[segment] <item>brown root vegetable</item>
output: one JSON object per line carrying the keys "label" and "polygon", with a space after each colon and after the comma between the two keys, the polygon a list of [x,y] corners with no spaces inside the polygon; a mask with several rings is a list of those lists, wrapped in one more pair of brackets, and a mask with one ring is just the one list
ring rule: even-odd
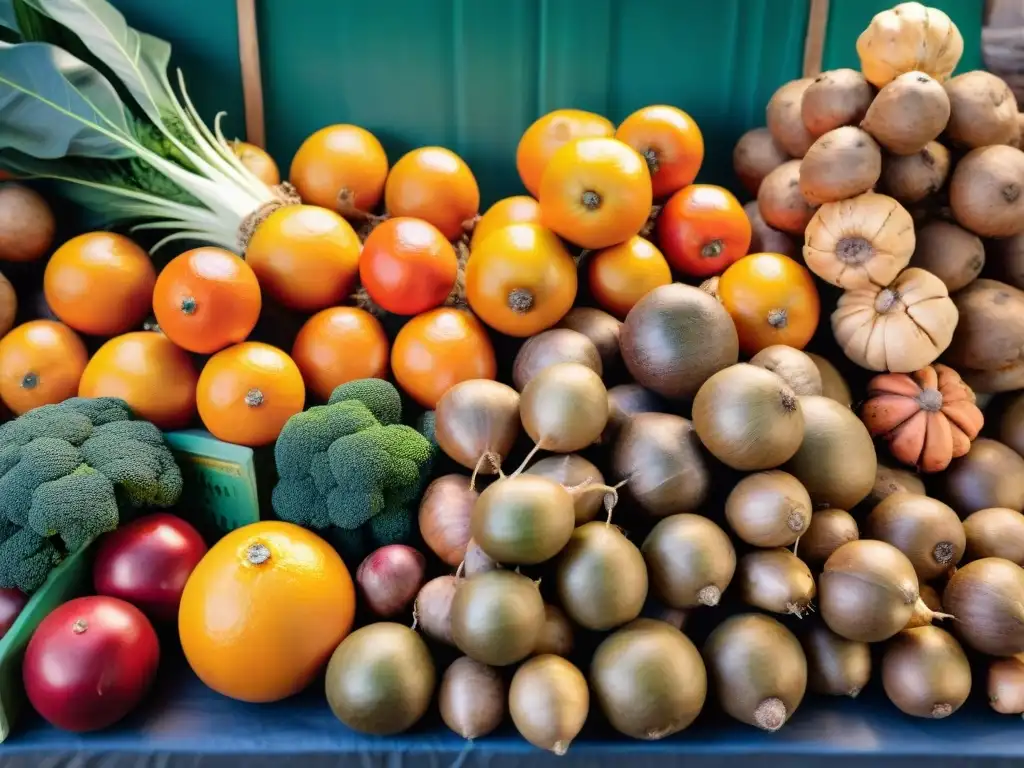
{"label": "brown root vegetable", "polygon": [[560,656],[545,654],[527,660],[515,671],[509,690],[509,710],[515,727],[526,740],[535,746],[552,752],[557,755],[564,755],[582,728],[589,712],[589,689],[585,678],[578,668]]}
{"label": "brown root vegetable", "polygon": [[448,456],[464,467],[485,474],[496,474],[501,462],[512,448],[519,433],[520,425],[519,409],[520,396],[513,388],[499,382],[482,379],[475,379],[459,383],[448,389],[438,402],[435,412],[435,427],[437,443]]}
{"label": "brown root vegetable", "polygon": [[712,521],[699,515],[679,514],[662,519],[648,535],[641,548],[654,592],[668,607],[681,609],[718,605],[722,594],[732,580],[736,567],[736,552],[726,533]]}
{"label": "brown root vegetable", "polygon": [[1007,405],[1000,419],[998,427],[998,437],[1001,442],[1012,448],[1024,457],[1024,392],[1013,396]]}
{"label": "brown root vegetable", "polygon": [[450,474],[436,478],[426,488],[421,499],[418,515],[419,528],[424,541],[431,550],[448,565],[457,566],[465,560],[467,547],[471,536],[470,521],[472,511],[479,494],[470,488],[470,479],[462,475]]}
{"label": "brown root vegetable", "polygon": [[796,478],[782,471],[774,470],[749,475],[740,480],[727,497],[725,508],[726,519],[736,536],[746,543],[760,547],[783,547],[793,545],[806,531],[812,520],[812,505],[808,493]]}
{"label": "brown root vegetable", "polygon": [[775,619],[759,614],[749,613],[734,616],[721,623],[711,634],[704,645],[703,652],[711,679],[722,707],[727,714],[740,721],[768,731],[779,730],[798,708],[806,692],[807,680],[807,661],[799,642],[793,634]]}
{"label": "brown root vegetable", "polygon": [[1002,714],[1024,714],[1024,660],[1018,656],[996,659],[990,662],[987,679],[987,693],[990,706],[995,711]]}
{"label": "brown root vegetable", "polygon": [[510,564],[537,564],[548,560],[560,552],[568,542],[575,526],[574,496],[557,481],[545,476],[529,474],[521,474],[498,480],[486,488],[479,496],[471,517],[472,537],[489,557],[498,562]]}
{"label": "brown root vegetable", "polygon": [[543,369],[559,363],[577,363],[591,369],[600,377],[603,373],[602,359],[597,348],[590,339],[581,333],[567,328],[555,328],[540,333],[526,340],[514,358],[512,378],[516,389],[520,392],[533,377]]}
{"label": "brown root vegetable", "polygon": [[1020,135],[1018,124],[1018,104],[1013,92],[1003,79],[987,71],[977,70],[958,75],[946,82],[944,87],[949,98],[951,109],[946,132],[956,144],[970,148],[1004,144],[1012,145],[1019,141]]}
{"label": "brown root vegetable", "polygon": [[810,147],[815,138],[806,127],[802,115],[802,102],[804,94],[813,81],[810,77],[787,82],[774,93],[766,108],[766,123],[771,134],[782,148],[794,158],[802,158]]}
{"label": "brown root vegetable", "polygon": [[632,417],[620,434],[614,449],[612,460],[615,478],[628,481],[627,488],[630,494],[648,514],[659,517],[696,510],[705,500],[710,489],[710,474],[700,441],[690,421],[680,416],[658,413],[642,413]]}
{"label": "brown root vegetable", "polygon": [[958,324],[946,356],[948,363],[959,370],[994,371],[1024,361],[1024,292],[1007,284],[985,278],[979,278],[953,296],[959,315]]}
{"label": "brown root vegetable", "polygon": [[1002,443],[986,438],[975,440],[969,453],[953,461],[942,477],[944,484],[944,498],[963,518],[979,510],[995,507],[1003,507],[1016,510],[1024,510],[1024,458]]}
{"label": "brown root vegetable", "polygon": [[552,654],[566,657],[572,652],[574,644],[574,631],[571,623],[563,611],[554,605],[545,604],[545,621],[533,652],[535,655]]}
{"label": "brown root vegetable", "polygon": [[933,274],[945,283],[950,293],[959,291],[977,278],[985,265],[985,248],[980,238],[955,224],[936,219],[917,229],[915,250],[909,265],[923,269]]}
{"label": "brown root vegetable", "polygon": [[600,443],[610,443],[619,435],[622,429],[631,417],[639,413],[662,412],[668,410],[668,403],[659,395],[637,384],[621,384],[608,389],[609,414],[607,426],[601,437]]}
{"label": "brown root vegetable", "polygon": [[801,617],[810,610],[810,604],[816,593],[815,581],[808,566],[787,548],[750,551],[739,560],[736,578],[743,601],[751,606],[779,614],[790,614]]}
{"label": "brown root vegetable", "polygon": [[593,343],[599,353],[605,373],[620,361],[619,339],[622,322],[603,310],[589,307],[577,307],[570,310],[555,327],[568,329],[581,333]]}
{"label": "brown root vegetable", "polygon": [[822,388],[821,395],[833,400],[848,408],[852,408],[852,393],[845,379],[835,366],[828,360],[814,353],[805,353],[811,358],[818,370],[822,381]]}
{"label": "brown root vegetable", "polygon": [[629,372],[637,383],[667,398],[679,399],[692,397],[707,378],[716,372],[737,362],[739,351],[738,336],[731,317],[719,302],[700,289],[677,283],[656,288],[643,297],[628,313],[620,337],[623,359]]}
{"label": "brown root vegetable", "polygon": [[797,478],[806,489],[816,507],[835,507],[841,509],[853,509],[871,490],[874,484],[877,462],[873,442],[862,422],[851,410],[824,396],[805,396],[800,399],[805,425],[803,443],[784,469]]}
{"label": "brown root vegetable", "polygon": [[643,555],[637,547],[616,527],[601,521],[593,521],[577,528],[559,558],[555,577],[559,599],[568,616],[577,624],[587,629],[598,631],[608,630],[631,621],[639,616],[648,593],[648,574]]}
{"label": "brown root vegetable", "polygon": [[875,90],[859,71],[847,67],[820,73],[804,92],[801,108],[802,119],[809,132],[816,137],[843,126],[856,126],[863,118],[875,95]]}
{"label": "brown root vegetable", "polygon": [[928,584],[919,584],[919,594],[921,600],[929,610],[935,613],[941,613],[943,609],[941,601],[941,596],[937,590],[932,586]]}
{"label": "brown root vegetable", "polygon": [[846,511],[833,508],[826,508],[813,513],[808,528],[798,543],[799,557],[809,565],[817,568],[822,566],[836,549],[849,542],[858,540],[860,535],[856,520]]}
{"label": "brown root vegetable", "polygon": [[989,241],[986,245],[986,250],[988,257],[987,265],[990,269],[991,276],[1019,289],[1024,289],[1024,233],[1011,237],[998,239]]}
{"label": "brown root vegetable", "polygon": [[761,367],[740,363],[713,374],[699,389],[693,402],[692,412],[694,428],[705,447],[718,459],[732,468],[745,471],[763,470],[780,466],[795,454],[803,439],[803,418],[797,395],[782,378]]}
{"label": "brown root vegetable", "polygon": [[414,615],[417,627],[426,635],[436,641],[452,645],[453,641],[451,630],[451,607],[456,588],[456,578],[451,575],[441,575],[429,581],[420,589],[414,604]]}
{"label": "brown root vegetable", "polygon": [[922,72],[907,72],[897,77],[881,89],[869,107],[860,126],[869,133],[885,148],[896,155],[910,155],[919,151],[940,135],[945,128],[950,116],[950,103],[948,95],[942,85],[932,77]]}
{"label": "brown root vegetable", "polygon": [[606,428],[608,413],[607,391],[599,375],[589,368],[578,363],[561,363],[543,369],[527,383],[522,393],[519,410],[523,428],[539,448],[558,453],[576,452],[594,443]]}
{"label": "brown root vegetable", "polygon": [[659,740],[685,729],[696,719],[705,702],[707,691],[707,673],[701,655],[691,641],[678,630],[665,622],[649,619],[639,619],[618,630],[603,640],[593,655],[590,671],[590,682],[594,697],[613,728],[629,737],[646,740]]}
{"label": "brown root vegetable", "polygon": [[966,557],[968,561],[991,557],[1003,558],[1024,567],[1024,514],[1017,510],[997,507],[979,510],[968,516],[963,522],[966,539]]}
{"label": "brown root vegetable", "polygon": [[911,562],[904,554],[891,545],[881,541],[862,539],[842,545],[827,560],[818,581],[818,603],[821,616],[832,631],[847,639],[863,642],[878,642],[890,638],[906,626],[919,600],[919,582]]}
{"label": "brown root vegetable", "polygon": [[0,185],[0,261],[23,262],[35,261],[48,253],[53,243],[56,227],[54,215],[47,201],[35,190],[17,183],[7,182]]}
{"label": "brown root vegetable", "polygon": [[918,203],[940,190],[944,185],[949,174],[951,164],[950,153],[943,145],[935,141],[931,141],[918,151],[909,155],[894,155],[886,157],[883,163],[880,184],[882,190],[904,205]]}
{"label": "brown root vegetable", "polygon": [[480,573],[498,569],[500,566],[484,552],[482,548],[470,537],[467,547],[466,556],[463,565],[463,573],[467,578]]}
{"label": "brown root vegetable", "polygon": [[479,662],[493,666],[506,666],[520,661],[533,652],[544,625],[545,617],[544,604],[537,584],[526,577],[507,570],[495,570],[458,581],[451,607],[451,630],[454,643],[459,650]]}
{"label": "brown root vegetable", "polygon": [[756,196],[763,179],[773,170],[791,158],[766,127],[751,129],[741,136],[734,148],[732,157],[734,170],[743,185],[751,194]]}
{"label": "brown root vegetable", "polygon": [[1024,389],[1024,359],[1003,367],[991,370],[980,371],[967,369],[962,369],[963,381],[974,390],[977,398],[978,405],[981,406],[984,398],[990,398],[995,394],[1007,392],[1012,392]]}
{"label": "brown root vegetable", "polygon": [[690,612],[679,609],[664,607],[656,611],[654,615],[656,619],[667,623],[678,630],[683,631],[685,626]]}
{"label": "brown root vegetable", "polygon": [[[767,252],[772,253],[781,253],[792,258],[799,258],[800,249],[794,237],[768,225],[762,217],[756,200],[752,200],[743,206],[751,225],[751,240],[748,252],[753,253]],[[717,290],[709,290],[705,285],[711,283],[717,287],[718,276],[713,276],[700,285],[701,289],[706,290],[712,295],[717,296]]]}
{"label": "brown root vegetable", "polygon": [[871,670],[871,654],[869,644],[846,639],[832,632],[823,622],[815,621],[801,637],[802,645],[807,659],[808,671],[808,688],[813,692],[826,695],[857,697],[870,680]]}
{"label": "brown root vegetable", "polygon": [[903,631],[889,642],[882,660],[882,679],[884,689],[889,699],[905,714],[925,718],[944,718],[958,710],[967,699],[971,688],[971,668],[964,651],[953,636],[938,627],[924,626]]}
{"label": "brown root vegetable", "polygon": [[[566,454],[547,457],[536,462],[526,470],[526,474],[539,475],[553,480],[566,488],[576,488],[582,491],[588,485],[604,485],[604,477],[598,468],[591,462],[576,454]],[[581,525],[594,519],[602,506],[603,496],[597,492],[580,492],[574,494],[575,525]]]}
{"label": "brown root vegetable", "polygon": [[1024,569],[1011,561],[1000,558],[990,557],[971,562],[958,569],[947,583],[942,599],[944,608],[957,619],[956,628],[961,638],[976,651],[994,656],[1009,656],[1024,652]]}
{"label": "brown root vegetable", "polygon": [[474,660],[465,655],[455,660],[442,675],[438,698],[441,717],[446,726],[464,739],[471,740],[485,736],[495,730],[503,722],[506,706],[505,683],[495,669]]}
{"label": "brown root vegetable", "polygon": [[954,22],[941,10],[915,2],[904,2],[876,14],[867,28],[857,37],[856,48],[865,78],[877,87],[883,87],[903,72],[922,70],[940,81],[946,81],[957,65],[964,51],[963,39]]}
{"label": "brown root vegetable", "polygon": [[806,228],[803,256],[809,269],[824,280],[846,290],[889,285],[907,265],[914,251],[915,241],[913,221],[909,213],[894,198],[869,192],[849,200],[824,204],[816,213]]}
{"label": "brown root vegetable", "polygon": [[993,145],[972,150],[956,165],[950,184],[950,205],[957,222],[967,229],[983,237],[1010,237],[1024,232],[1024,151],[1004,145]]}
{"label": "brown root vegetable", "polygon": [[0,273],[0,338],[6,335],[14,325],[18,307],[17,296],[13,285],[1,271]]}
{"label": "brown root vegetable", "polygon": [[763,220],[770,227],[792,235],[802,235],[818,208],[804,197],[800,188],[800,172],[801,160],[791,160],[779,166],[765,177],[759,189],[757,196],[758,209]]}
{"label": "brown root vegetable", "polygon": [[894,493],[903,492],[926,495],[924,482],[916,475],[906,470],[889,467],[879,464],[876,473],[876,479],[872,490],[865,502],[872,508]]}
{"label": "brown root vegetable", "polygon": [[761,350],[749,361],[751,365],[765,368],[783,379],[798,396],[811,395],[821,395],[823,387],[822,375],[814,361],[809,355],[800,350],[784,345],[771,345]]}
{"label": "brown root vegetable", "polygon": [[889,496],[872,510],[866,521],[866,535],[870,538],[886,542],[896,547],[911,561],[920,581],[929,581],[947,573],[960,562],[966,547],[964,527],[954,510],[940,501],[921,495],[906,493],[897,493]]}
{"label": "brown root vegetable", "polygon": [[862,129],[850,126],[843,126],[821,135],[810,148],[801,162],[799,179],[801,195],[810,203],[817,205],[851,198],[873,189],[878,182],[882,171],[882,157],[880,148],[871,135]]}

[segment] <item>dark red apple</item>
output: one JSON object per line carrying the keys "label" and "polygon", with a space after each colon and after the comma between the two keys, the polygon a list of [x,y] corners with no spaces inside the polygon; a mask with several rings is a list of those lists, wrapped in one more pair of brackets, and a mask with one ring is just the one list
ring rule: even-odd
{"label": "dark red apple", "polygon": [[48,722],[61,729],[80,732],[102,729],[120,720],[138,705],[150,687],[158,667],[160,652],[156,633],[151,623],[138,608],[122,600],[104,596],[90,596],[72,600],[58,607],[41,622],[28,644],[23,663],[23,680],[30,703]]}
{"label": "dark red apple", "polygon": [[10,588],[2,588],[0,591],[0,639],[3,638],[17,619],[28,600],[27,596],[18,589]]}
{"label": "dark red apple", "polygon": [[137,519],[104,536],[99,543],[93,571],[96,594],[121,598],[133,604],[155,621],[170,622],[176,620],[181,595],[188,577],[207,551],[205,543],[194,527],[179,517],[165,513],[156,513]]}

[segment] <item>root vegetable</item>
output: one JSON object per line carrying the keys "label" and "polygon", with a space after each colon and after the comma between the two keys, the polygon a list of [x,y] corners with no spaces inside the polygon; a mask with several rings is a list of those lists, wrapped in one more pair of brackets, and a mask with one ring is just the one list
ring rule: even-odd
{"label": "root vegetable", "polygon": [[995,659],[990,662],[987,680],[987,691],[989,703],[993,710],[1002,714],[1024,714],[1024,660],[1017,656]]}
{"label": "root vegetable", "polygon": [[818,137],[842,126],[853,126],[861,122],[875,95],[875,91],[860,72],[848,67],[820,73],[807,88],[802,98],[801,113],[804,124],[812,135]]}
{"label": "root vegetable", "polygon": [[802,115],[802,102],[804,94],[813,81],[810,77],[787,82],[775,92],[766,107],[766,121],[768,129],[781,147],[791,156],[797,158],[803,157],[813,142],[815,137],[810,133],[804,123]]}
{"label": "root vegetable", "polygon": [[599,469],[591,462],[574,453],[547,457],[533,464],[526,470],[526,474],[537,475],[549,478],[567,488],[578,488],[580,492],[574,493],[575,522],[577,526],[593,520],[602,506],[603,497],[601,493],[584,491],[587,485],[604,485],[604,478]]}
{"label": "root vegetable", "polygon": [[905,205],[909,205],[920,202],[939,191],[944,185],[948,177],[951,165],[950,153],[944,146],[936,141],[931,141],[918,151],[908,155],[894,155],[886,157],[882,165],[882,172],[879,185],[880,189]]}
{"label": "root vegetable", "polygon": [[859,128],[844,126],[827,132],[815,141],[801,162],[799,178],[801,195],[810,203],[814,205],[848,199],[873,189],[878,182],[882,171],[882,155],[878,145],[869,133]]}
{"label": "root vegetable", "polygon": [[860,126],[869,133],[885,148],[896,155],[910,155],[919,151],[940,135],[947,125],[950,115],[950,101],[945,89],[937,80],[922,72],[914,71],[899,75],[880,90],[868,109]]}
{"label": "root vegetable", "polygon": [[975,391],[980,406],[983,398],[988,398],[997,393],[1012,392],[1024,389],[1024,359],[996,369],[981,371],[962,369],[964,381]]}
{"label": "root vegetable", "polygon": [[751,129],[741,136],[733,150],[733,168],[740,181],[751,194],[756,196],[763,179],[777,167],[790,159],[790,157],[766,127]]}
{"label": "root vegetable", "polygon": [[979,437],[973,444],[971,451],[961,458],[954,460],[942,477],[944,484],[944,499],[964,517],[978,510],[996,507],[1024,510],[1024,458],[1008,447],[994,440]]}
{"label": "root vegetable", "polygon": [[607,391],[600,377],[593,370],[577,363],[561,363],[544,369],[531,379],[523,390],[519,409],[523,427],[535,444],[535,448],[561,453],[569,453],[581,450],[595,442],[606,428],[608,414]]}
{"label": "root vegetable", "polygon": [[[771,226],[766,223],[760,212],[756,199],[745,204],[743,208],[751,224],[751,242],[749,248],[749,253],[780,253],[795,259],[799,258],[800,248],[793,236]],[[719,277],[715,276],[704,282],[717,281]],[[712,295],[716,295],[716,291],[709,291]],[[701,288],[706,290],[702,282]]]}
{"label": "root vegetable", "polygon": [[836,549],[849,542],[859,539],[859,530],[855,519],[846,511],[833,508],[826,508],[813,513],[806,531],[800,539],[798,546],[799,555],[809,566],[818,567],[823,565]]}
{"label": "root vegetable", "polygon": [[515,442],[520,428],[519,409],[520,395],[506,384],[484,379],[475,379],[459,383],[447,390],[438,402],[435,411],[435,436],[439,446],[451,458],[464,467],[483,474],[495,474]]}
{"label": "root vegetable", "polygon": [[1007,284],[980,277],[955,295],[954,300],[959,316],[957,327],[946,357],[949,364],[960,370],[995,371],[1024,361],[1024,292]]}
{"label": "root vegetable", "polygon": [[457,585],[451,609],[451,627],[454,644],[465,654],[478,661],[493,666],[507,666],[526,658],[535,648],[545,621],[544,605],[537,584],[524,576],[507,570],[495,570],[460,580]]}
{"label": "root vegetable", "polygon": [[833,400],[848,408],[852,407],[852,393],[845,379],[835,366],[828,360],[818,355],[808,352],[807,354],[815,364],[821,376],[822,384],[822,390],[821,395]]}
{"label": "root vegetable", "polygon": [[641,548],[654,592],[669,607],[680,609],[718,605],[722,594],[732,580],[736,567],[736,554],[730,539],[721,528],[705,517],[691,514],[679,514],[662,519],[648,535]]}
{"label": "root vegetable", "polygon": [[572,652],[574,644],[574,633],[573,626],[562,610],[552,604],[545,604],[545,621],[533,653],[537,655],[546,654],[553,654],[566,657]]}
{"label": "root vegetable", "polygon": [[662,412],[668,410],[668,403],[659,395],[636,384],[620,384],[608,390],[609,414],[608,423],[600,441],[602,443],[610,443],[618,436],[625,425],[631,417],[639,413]]}
{"label": "root vegetable", "polygon": [[813,359],[800,350],[784,345],[773,345],[763,349],[751,358],[750,364],[769,370],[783,379],[798,396],[822,394],[822,376]]}
{"label": "root vegetable", "polygon": [[945,89],[950,101],[951,111],[946,131],[955,143],[970,148],[998,145],[1013,145],[1019,141],[1018,104],[1013,92],[1004,80],[989,72],[977,70],[958,75],[945,83]]}
{"label": "root vegetable", "polygon": [[17,183],[7,182],[0,185],[0,261],[27,262],[36,260],[47,254],[52,246],[56,228],[54,214],[45,199],[35,190]]}
{"label": "root vegetable", "polygon": [[512,378],[516,389],[521,392],[528,382],[543,369],[559,363],[577,363],[591,369],[600,377],[603,372],[602,360],[597,348],[590,339],[581,333],[567,328],[557,328],[542,332],[528,339],[520,349],[514,360]]}
{"label": "root vegetable", "polygon": [[917,230],[915,250],[910,262],[911,266],[926,270],[942,280],[951,294],[965,287],[977,278],[985,265],[985,248],[980,238],[955,224],[935,219]]}
{"label": "root vegetable", "polygon": [[989,241],[986,245],[986,252],[988,256],[988,264],[993,278],[1003,281],[1018,289],[1024,289],[1024,233],[1016,236]]}
{"label": "root vegetable", "polygon": [[532,658],[517,669],[509,688],[509,709],[514,724],[522,736],[534,746],[550,751],[557,755],[564,755],[582,728],[589,712],[589,690],[585,677],[573,664],[559,656],[548,654]]}
{"label": "root vegetable", "polygon": [[496,670],[465,655],[455,660],[448,668],[442,677],[439,689],[439,707],[442,719],[447,726],[464,739],[473,740],[489,734],[500,725],[505,713],[506,694],[504,682]]}
{"label": "root vegetable", "polygon": [[806,564],[786,548],[750,551],[740,559],[736,576],[742,600],[751,606],[779,614],[792,614],[800,618],[810,610],[810,603],[816,593],[815,580]]}
{"label": "root vegetable", "polygon": [[451,607],[456,588],[456,577],[449,575],[441,575],[427,582],[419,591],[414,606],[414,613],[417,627],[431,639],[450,645],[454,643],[451,631]]}
{"label": "root vegetable", "polygon": [[821,694],[856,698],[870,680],[871,670],[871,657],[870,646],[866,643],[849,640],[836,634],[821,622],[815,622],[801,637],[802,645],[806,655],[808,670],[808,686],[811,691]]}
{"label": "root vegetable", "polygon": [[866,519],[866,536],[889,543],[905,554],[912,563],[920,581],[928,581],[946,574],[960,562],[966,547],[966,538],[963,525],[952,508],[935,499],[915,494],[897,493],[891,495],[873,509]]}
{"label": "root vegetable", "polygon": [[530,565],[547,561],[563,549],[571,537],[575,525],[574,496],[554,479],[540,475],[522,474],[498,480],[481,493],[472,513],[471,524],[472,537],[489,557],[500,563]]}
{"label": "root vegetable", "polygon": [[1009,656],[1024,652],[1024,569],[1011,561],[1000,558],[991,557],[974,561],[957,570],[950,579],[943,593],[942,600],[944,608],[957,619],[956,628],[961,638],[976,651],[995,656]]}
{"label": "root vegetable", "polygon": [[900,710],[909,715],[926,718],[944,718],[958,710],[968,698],[971,686],[971,669],[963,650],[951,634],[937,627],[925,626],[903,631],[888,644],[882,662],[882,677],[884,689],[888,697]]}
{"label": "root vegetable", "polygon": [[477,574],[498,569],[500,566],[486,554],[471,537],[467,547],[466,555],[463,566],[464,575],[468,578]]}
{"label": "root vegetable", "polygon": [[369,607],[376,615],[386,618],[395,616],[407,608],[417,595],[423,582],[425,567],[425,559],[421,553],[411,547],[395,544],[382,547],[369,554],[360,564],[356,573],[356,580]]}
{"label": "root vegetable", "polygon": [[944,82],[954,70],[963,53],[963,40],[959,30],[947,14],[936,8],[929,7],[917,2],[904,2],[875,15],[867,28],[857,39],[856,48],[865,78],[877,87],[882,87],[899,75],[914,70],[920,70]]}
{"label": "root vegetable", "polygon": [[981,509],[969,515],[963,522],[966,539],[966,556],[968,561],[991,557],[1003,558],[1019,565],[1024,565],[1024,514],[1014,509],[1000,508]]}
{"label": "root vegetable", "polygon": [[1010,237],[1024,232],[1024,151],[1009,146],[995,145],[972,150],[956,165],[950,184],[950,205],[957,222],[967,229],[983,237]]}
{"label": "root vegetable", "polygon": [[908,492],[926,496],[925,484],[918,476],[905,470],[888,467],[879,464],[877,468],[875,484],[865,503],[872,509],[890,495],[899,492]]}
{"label": "root vegetable", "polygon": [[801,160],[791,160],[779,166],[766,176],[761,185],[757,194],[758,209],[765,223],[773,228],[792,235],[802,235],[815,214],[817,207],[804,197],[800,188],[800,174]]}
{"label": "root vegetable", "polygon": [[727,498],[725,508],[726,519],[736,536],[746,543],[760,547],[779,547],[792,546],[805,532],[812,521],[812,507],[810,498],[806,490],[795,477],[781,471],[773,470],[749,475],[738,482]]}
{"label": "root vegetable", "polygon": [[612,369],[620,360],[619,336],[622,324],[619,320],[607,312],[592,307],[577,307],[570,310],[555,327],[576,331],[587,337],[594,345],[599,353],[604,371]]}
{"label": "root vegetable", "polygon": [[17,314],[18,304],[16,292],[11,282],[0,271],[0,340],[14,327],[15,319]]}
{"label": "root vegetable", "polygon": [[998,424],[998,439],[1006,445],[1012,448],[1024,457],[1024,393],[1020,393],[1013,396],[1007,404]]}
{"label": "root vegetable", "polygon": [[477,491],[470,489],[470,479],[462,475],[450,474],[435,479],[427,486],[420,503],[418,517],[419,528],[424,541],[431,550],[448,565],[457,566],[464,561],[468,544],[471,536],[470,523],[472,511],[478,497]]}

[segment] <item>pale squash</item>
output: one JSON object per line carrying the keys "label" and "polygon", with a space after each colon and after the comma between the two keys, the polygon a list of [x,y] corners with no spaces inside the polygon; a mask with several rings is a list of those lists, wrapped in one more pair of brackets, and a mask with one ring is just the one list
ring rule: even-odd
{"label": "pale squash", "polygon": [[13,327],[17,311],[17,297],[12,283],[0,272],[0,339]]}
{"label": "pale squash", "polygon": [[909,373],[931,364],[950,345],[958,318],[958,312],[943,281],[918,267],[904,270],[890,285],[883,288],[875,286],[849,291],[843,294],[831,319],[833,333],[838,344],[852,361],[869,370]]}
{"label": "pale squash", "polygon": [[924,72],[941,82],[949,78],[963,54],[964,42],[959,30],[947,14],[935,8],[927,7],[917,2],[905,2],[875,15],[868,27],[858,38],[856,47],[861,63],[861,69],[866,79],[878,88],[882,88],[901,74],[912,71]]}

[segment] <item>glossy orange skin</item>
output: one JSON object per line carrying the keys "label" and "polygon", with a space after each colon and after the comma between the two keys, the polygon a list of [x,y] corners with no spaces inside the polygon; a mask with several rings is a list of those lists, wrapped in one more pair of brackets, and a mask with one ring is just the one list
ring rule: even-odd
{"label": "glossy orange skin", "polygon": [[60,402],[77,394],[81,377],[88,360],[87,348],[73,330],[61,323],[49,320],[34,320],[16,327],[0,339],[0,399],[14,414],[19,415],[42,405]]}
{"label": "glossy orange skin", "polygon": [[153,312],[161,331],[177,345],[191,352],[209,354],[246,339],[258,321],[262,304],[260,288],[255,273],[245,261],[229,251],[214,247],[201,247],[186,252],[172,259],[159,274],[153,293]]}
{"label": "glossy orange skin", "polygon": [[544,225],[571,242],[587,249],[604,248],[622,242],[639,233],[649,217],[653,198],[650,175],[645,160],[629,146],[613,138],[587,138],[565,145],[553,155],[542,177],[539,198]]}
{"label": "glossy orange skin", "polygon": [[[732,318],[737,329],[741,352],[752,356],[769,345],[782,344],[802,350],[814,335],[820,317],[820,298],[811,273],[802,265],[789,257],[776,253],[760,253],[749,255],[737,261],[722,274],[718,284],[718,296]],[[775,328],[769,318],[778,323],[780,309],[784,314],[784,325]]]}
{"label": "glossy orange skin", "polygon": [[326,401],[336,387],[349,381],[366,378],[387,378],[390,346],[386,333],[378,320],[367,311],[354,307],[343,306],[326,309],[309,318],[297,334],[292,350],[292,358],[300,370],[307,389],[320,399]]}
{"label": "glossy orange skin", "polygon": [[696,184],[681,189],[667,201],[657,219],[658,240],[664,254],[672,267],[687,276],[704,278],[720,273],[728,266],[747,254],[752,236],[751,224],[738,200],[726,189],[714,185]]}
{"label": "glossy orange skin", "polygon": [[441,305],[452,291],[458,275],[458,261],[453,246],[437,228],[424,220],[406,217],[398,217],[384,221],[373,230],[365,241],[359,261],[360,282],[374,302],[388,312],[403,315],[414,315]]}
{"label": "glossy orange skin", "polygon": [[285,307],[302,312],[314,312],[342,302],[350,295],[356,283],[361,245],[358,236],[350,224],[338,214],[321,207],[305,205],[284,206],[273,212],[256,230],[245,253],[246,260],[255,273],[264,292]]}
{"label": "glossy orange skin", "polygon": [[573,109],[558,109],[543,115],[530,125],[521,137],[516,154],[516,167],[526,189],[536,198],[539,194],[542,176],[553,155],[564,145],[576,139],[585,138],[611,137],[615,131],[614,125],[603,116],[588,111]]}
{"label": "glossy orange skin", "polygon": [[301,372],[289,355],[277,348],[260,342],[243,342],[220,351],[209,359],[200,374],[196,392],[199,415],[206,429],[220,440],[252,447],[266,445],[275,441],[289,418],[304,409],[305,387]]}
{"label": "glossy orange skin", "polygon": [[593,296],[601,307],[620,318],[624,318],[636,303],[654,288],[672,283],[672,277],[670,267],[661,252],[649,241],[639,236],[634,236],[625,242],[599,251],[590,256],[588,266],[589,287]]}
{"label": "glossy orange skin", "polygon": [[274,702],[298,693],[312,682],[353,626],[355,594],[352,578],[337,552],[325,540],[294,524],[277,521],[263,521],[236,529],[219,540],[195,567],[184,588],[178,614],[178,629],[184,655],[195,673],[207,686],[225,696],[252,703]]}
{"label": "glossy orange skin", "polygon": [[48,305],[60,320],[79,332],[97,336],[111,336],[123,333],[139,326],[150,310],[156,274],[148,253],[128,238],[112,232],[90,232],[71,239],[55,251],[47,264],[44,275],[44,294]]}
{"label": "glossy orange skin", "polygon": [[293,159],[289,173],[289,179],[305,202],[334,210],[344,209],[346,205],[363,212],[371,212],[377,207],[382,197],[388,170],[387,156],[379,140],[369,131],[354,125],[339,124],[325,127],[313,133],[300,146]]}
{"label": "glossy orange skin", "polygon": [[122,335],[109,340],[93,355],[83,373],[77,393],[82,397],[113,397],[125,400],[137,417],[150,421],[163,430],[179,429],[188,426],[196,414],[196,388],[198,376],[191,358],[162,333],[150,331],[140,331]]}
{"label": "glossy orange skin", "polygon": [[500,229],[511,224],[519,223],[540,224],[541,216],[539,204],[534,198],[522,195],[505,198],[497,201],[481,216],[474,227],[470,242],[471,250],[480,244],[487,236]]}
{"label": "glossy orange skin", "polygon": [[425,408],[433,409],[443,394],[455,384],[472,379],[494,379],[497,371],[494,348],[483,326],[471,313],[465,310],[442,307],[414,317],[404,325],[395,338],[391,354],[391,367],[398,386]]}
{"label": "glossy orange skin", "polygon": [[654,197],[661,199],[694,182],[704,158],[704,143],[702,133],[694,120],[685,112],[675,107],[664,105],[653,105],[641,109],[628,116],[618,127],[615,136],[646,158],[651,175]]}
{"label": "glossy orange skin", "polygon": [[409,152],[397,161],[388,176],[385,186],[385,204],[388,215],[394,217],[402,216],[420,218],[434,225],[450,240],[454,240],[464,233],[468,222],[472,221],[479,211],[480,195],[478,184],[470,168],[458,155],[442,147],[423,147]]}
{"label": "glossy orange skin", "polygon": [[280,173],[276,163],[266,150],[256,145],[247,142],[235,140],[231,145],[233,151],[245,167],[265,184],[272,187],[280,184]]}
{"label": "glossy orange skin", "polygon": [[[465,277],[466,297],[473,312],[487,325],[502,333],[517,337],[531,336],[558,323],[571,308],[577,294],[577,269],[572,257],[555,234],[546,228],[531,224],[514,224],[497,231],[480,244],[468,260]],[[515,309],[511,298],[516,291],[528,297],[529,309]]]}

